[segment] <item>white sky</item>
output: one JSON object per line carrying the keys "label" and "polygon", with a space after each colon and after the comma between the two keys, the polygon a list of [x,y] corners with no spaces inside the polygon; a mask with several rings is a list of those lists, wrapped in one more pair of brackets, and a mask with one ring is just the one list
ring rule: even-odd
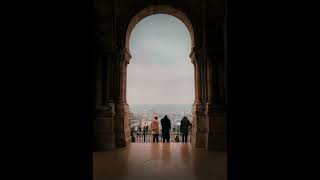
{"label": "white sky", "polygon": [[129,42],[129,48],[132,58],[128,66],[127,93],[127,100],[129,104],[192,104],[194,100],[194,68],[189,57],[191,50],[191,40],[189,32],[186,26],[178,19],[173,16],[164,14],[156,14],[143,19],[136,25],[131,34]]}

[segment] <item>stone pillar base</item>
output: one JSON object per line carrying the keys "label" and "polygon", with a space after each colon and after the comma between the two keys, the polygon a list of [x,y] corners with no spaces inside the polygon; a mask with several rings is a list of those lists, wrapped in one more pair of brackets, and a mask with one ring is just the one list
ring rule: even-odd
{"label": "stone pillar base", "polygon": [[124,147],[128,145],[130,142],[131,144],[132,139],[131,139],[132,137],[130,135],[130,129],[128,129],[126,130],[121,132],[117,132],[116,135],[116,146],[119,147]]}
{"label": "stone pillar base", "polygon": [[129,124],[129,106],[127,103],[123,102],[119,102],[116,107],[116,132],[116,146],[119,147],[124,147],[130,143],[131,142],[131,138]]}
{"label": "stone pillar base", "polygon": [[208,137],[207,124],[204,112],[204,105],[198,102],[195,102],[193,105],[192,110],[193,118],[192,125],[193,123],[192,129],[192,133],[191,142],[193,147],[198,148],[205,148],[207,147]]}
{"label": "stone pillar base", "polygon": [[98,133],[97,131],[95,139],[95,144],[94,151],[109,150],[115,149],[116,148],[115,133],[113,132],[102,132]]}
{"label": "stone pillar base", "polygon": [[225,133],[223,132],[212,132],[214,133],[209,133],[208,136],[209,141],[208,142],[208,149],[213,150],[219,150],[224,151],[228,150],[226,148],[226,140]]}
{"label": "stone pillar base", "polygon": [[115,110],[113,102],[104,106],[97,107],[96,110],[96,118],[94,122],[94,148],[93,146],[94,151],[105,150],[113,149],[116,147],[115,134],[113,130],[114,124],[113,126]]}
{"label": "stone pillar base", "polygon": [[193,134],[191,138],[192,138],[192,141],[191,142],[193,147],[196,148],[207,148],[208,136],[209,135],[205,132],[195,132],[197,133]]}
{"label": "stone pillar base", "polygon": [[224,106],[218,106],[210,105],[210,103],[207,107],[207,115],[209,123],[208,142],[208,149],[210,149],[226,151],[226,117],[225,110]]}

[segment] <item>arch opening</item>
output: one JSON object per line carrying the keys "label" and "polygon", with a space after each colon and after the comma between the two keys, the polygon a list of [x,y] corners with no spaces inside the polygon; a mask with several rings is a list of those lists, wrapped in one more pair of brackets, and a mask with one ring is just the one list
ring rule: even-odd
{"label": "arch opening", "polygon": [[[191,95],[188,97],[195,98],[195,86],[194,67],[191,62],[189,55],[190,55],[193,49],[194,45],[194,35],[193,28],[190,21],[184,13],[179,10],[173,8],[169,6],[157,5],[146,8],[139,12],[133,17],[128,26],[126,34],[126,40],[125,47],[127,52],[129,52],[131,58],[132,58],[131,62],[127,71],[129,76],[128,77],[127,82],[131,82],[130,78],[132,74],[130,71],[132,67],[136,61],[141,60],[137,57],[134,49],[132,49],[132,42],[131,40],[135,30],[139,25],[142,21],[156,15],[161,15],[170,16],[180,22],[185,29],[188,37],[186,38],[188,42],[184,42],[188,46],[184,55],[185,55],[183,60],[185,64],[189,64],[189,69],[186,71],[190,73],[187,78],[191,79],[192,83],[191,87],[192,91]],[[193,102],[194,104],[194,99],[193,99],[189,101],[189,107],[184,109],[188,109],[187,113],[181,114],[187,116],[192,123],[192,113],[191,111],[192,107]],[[130,83],[127,87],[128,91],[126,91],[128,99],[129,105],[132,101],[130,94]],[[179,118],[174,119],[174,125],[180,125],[180,123],[176,120],[180,121],[182,117],[177,116]],[[129,111],[129,122],[133,117],[133,113]],[[161,118],[162,118],[164,114],[153,114]],[[180,71],[177,68],[176,71]],[[132,107],[130,104],[130,110]],[[173,128],[179,128],[178,126],[176,127]],[[136,126],[136,130],[138,129]],[[131,125],[128,126],[132,127]],[[164,102],[160,103],[161,104]],[[172,115],[171,118],[172,120]]]}
{"label": "arch opening", "polygon": [[126,34],[125,43],[125,47],[128,51],[129,49],[129,42],[131,34],[134,28],[140,21],[146,17],[156,14],[165,14],[173,16],[177,18],[184,23],[186,27],[187,27],[190,34],[191,40],[191,45],[190,54],[195,45],[194,34],[194,30],[191,22],[187,16],[181,11],[177,9],[170,6],[164,5],[152,5],[140,11],[132,18],[127,27]]}

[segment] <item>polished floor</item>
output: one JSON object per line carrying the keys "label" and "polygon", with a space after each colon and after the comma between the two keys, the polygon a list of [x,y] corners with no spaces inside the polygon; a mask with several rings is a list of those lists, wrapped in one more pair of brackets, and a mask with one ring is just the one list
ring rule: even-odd
{"label": "polished floor", "polygon": [[226,180],[227,158],[226,153],[211,150],[201,149],[193,149],[190,143],[186,144],[178,143],[132,143],[127,147],[109,151],[97,152],[93,153],[93,180],[133,180],[137,179],[144,180],[181,180]]}

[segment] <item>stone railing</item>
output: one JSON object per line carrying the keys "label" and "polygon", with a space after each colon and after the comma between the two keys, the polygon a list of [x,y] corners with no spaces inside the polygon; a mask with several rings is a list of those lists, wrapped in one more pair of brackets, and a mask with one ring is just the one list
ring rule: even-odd
{"label": "stone railing", "polygon": [[[133,143],[153,143],[153,134],[149,133],[144,134],[142,133],[135,132],[131,133],[132,138],[131,138]],[[170,142],[175,143],[182,143],[182,134],[180,133],[170,133]],[[190,143],[191,141],[191,133],[189,133],[187,138],[187,142]],[[158,137],[159,141],[159,142],[163,142],[162,134],[160,133]]]}

